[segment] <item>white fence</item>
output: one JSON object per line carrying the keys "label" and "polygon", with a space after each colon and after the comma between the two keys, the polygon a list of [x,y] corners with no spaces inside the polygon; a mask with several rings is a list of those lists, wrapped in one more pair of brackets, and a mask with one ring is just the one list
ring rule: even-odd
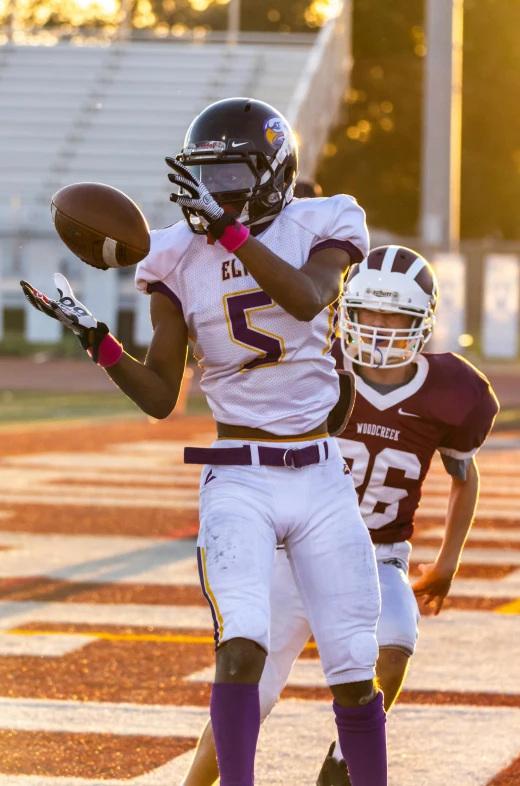
{"label": "white fence", "polygon": [[482,351],[487,357],[502,358],[516,357],[518,350],[518,317],[519,297],[518,293],[520,280],[519,271],[519,260],[516,255],[490,254],[486,260],[484,280],[484,317],[482,329]]}
{"label": "white fence", "polygon": [[[469,266],[467,257],[459,254],[442,254],[435,256],[431,260],[438,276],[440,293],[435,334],[430,348],[436,351],[460,351],[468,345],[477,350],[484,358],[510,360],[515,359],[519,353],[520,254],[502,253],[483,253],[480,267],[475,265],[475,258]],[[477,318],[468,311],[468,293],[475,289],[480,293],[480,302],[476,304],[473,296],[472,308],[478,312]],[[470,320],[473,326],[472,330],[467,327]]]}
{"label": "white fence", "polygon": [[0,238],[0,339],[4,336],[4,309],[24,309],[24,334],[27,342],[37,344],[58,342],[61,336],[61,327],[59,323],[44,316],[31,307],[23,296],[19,281],[24,278],[38,289],[51,297],[56,295],[52,274],[58,270],[66,275],[76,295],[94,312],[96,317],[116,329],[119,311],[131,311],[134,315],[134,343],[139,346],[147,346],[151,336],[151,328],[149,316],[149,299],[135,290],[133,282],[134,269],[126,271],[99,271],[82,263],[57,239],[48,238],[24,240],[17,248],[16,272],[12,269],[2,269],[2,261],[12,257],[12,240]]}
{"label": "white fence", "polygon": [[[460,351],[467,343],[467,332],[473,333],[474,347],[487,359],[515,359],[519,352],[520,256],[520,250],[518,255],[510,253],[482,253],[481,283],[470,268],[468,275],[468,258],[459,254],[445,254],[434,256],[432,261],[439,279],[440,291],[435,336],[429,348],[438,351]],[[37,240],[25,240],[18,249],[18,275],[12,270],[0,270],[0,317],[5,309],[23,309],[25,313],[24,330],[26,340],[31,343],[53,343],[59,340],[61,333],[60,325],[34,310],[24,299],[19,284],[20,277],[26,279],[47,295],[55,295],[52,274],[59,269],[67,275],[77,296],[102,320],[116,330],[119,311],[133,312],[133,343],[138,346],[147,346],[151,336],[149,313],[149,299],[136,291],[133,282],[133,271],[98,271],[79,262],[58,239]],[[479,310],[477,315],[470,313],[468,299],[471,288],[477,282],[482,293],[480,303],[476,306],[474,297],[470,308]],[[9,256],[1,246],[9,241],[0,239],[0,260]],[[4,320],[0,318],[0,336]]]}

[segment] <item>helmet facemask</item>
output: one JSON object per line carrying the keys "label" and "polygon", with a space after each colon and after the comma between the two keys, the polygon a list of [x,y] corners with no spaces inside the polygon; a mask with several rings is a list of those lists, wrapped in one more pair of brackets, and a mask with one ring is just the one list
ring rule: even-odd
{"label": "helmet facemask", "polygon": [[[361,324],[358,319],[359,304],[352,306],[346,303],[344,297],[340,311],[340,327],[343,352],[359,365],[372,368],[394,368],[410,364],[423,349],[431,337],[436,319],[431,308],[426,314],[419,314],[415,311],[398,308],[378,308],[377,310],[411,315],[413,319],[410,328],[387,328]],[[363,308],[370,311],[369,305],[365,301]]]}
{"label": "helmet facemask", "polygon": [[[235,213],[238,221],[246,226],[274,216],[292,199],[296,172],[288,173],[282,170],[275,171],[263,152],[259,151],[240,153],[224,151],[217,155],[213,152],[208,154],[201,153],[197,150],[192,153],[185,151],[176,158],[187,166],[197,179],[204,183],[217,203],[225,209]],[[197,234],[206,234],[206,228],[198,216],[187,208],[183,208],[183,213],[191,228]]]}

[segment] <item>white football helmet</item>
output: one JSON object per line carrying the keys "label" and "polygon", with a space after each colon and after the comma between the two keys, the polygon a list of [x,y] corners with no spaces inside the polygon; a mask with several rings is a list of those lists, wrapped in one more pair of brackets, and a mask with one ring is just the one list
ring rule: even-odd
{"label": "white football helmet", "polygon": [[[403,366],[412,362],[431,337],[435,321],[434,313],[438,295],[438,287],[435,273],[427,261],[418,253],[408,248],[392,245],[378,247],[371,251],[366,259],[351,268],[346,281],[340,305],[340,334],[343,353],[360,365],[374,368]],[[360,324],[357,313],[360,309],[414,316],[411,328],[397,329],[367,326]]]}

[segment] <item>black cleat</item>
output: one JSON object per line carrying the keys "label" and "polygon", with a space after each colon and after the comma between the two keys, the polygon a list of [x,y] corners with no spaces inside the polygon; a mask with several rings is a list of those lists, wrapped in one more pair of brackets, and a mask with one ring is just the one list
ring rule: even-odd
{"label": "black cleat", "polygon": [[345,762],[343,760],[338,761],[334,758],[333,754],[336,742],[332,742],[327,755],[323,764],[315,786],[352,786]]}

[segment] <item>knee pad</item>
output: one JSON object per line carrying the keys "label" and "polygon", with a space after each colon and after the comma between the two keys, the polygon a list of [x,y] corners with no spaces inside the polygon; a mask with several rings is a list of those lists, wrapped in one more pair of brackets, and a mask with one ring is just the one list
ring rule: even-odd
{"label": "knee pad", "polygon": [[380,618],[377,631],[377,638],[380,649],[392,648],[402,651],[409,656],[414,654],[416,644],[418,636],[418,615],[413,614],[411,609],[408,614],[406,609],[403,609],[403,613],[399,616],[395,614],[389,614],[385,608]]}
{"label": "knee pad", "polygon": [[279,687],[278,685],[273,683],[265,684],[260,683],[260,717],[262,722],[269,716],[277,702],[284,686]]}
{"label": "knee pad", "polygon": [[285,686],[285,679],[280,674],[272,662],[268,657],[259,686],[260,708],[260,714],[262,723],[268,717],[278,700],[282,691]]}
{"label": "knee pad", "polygon": [[364,667],[371,668],[375,663],[378,656],[378,645],[376,637],[373,633],[367,632],[361,632],[353,635],[350,640],[350,654],[353,665],[357,667]]}

